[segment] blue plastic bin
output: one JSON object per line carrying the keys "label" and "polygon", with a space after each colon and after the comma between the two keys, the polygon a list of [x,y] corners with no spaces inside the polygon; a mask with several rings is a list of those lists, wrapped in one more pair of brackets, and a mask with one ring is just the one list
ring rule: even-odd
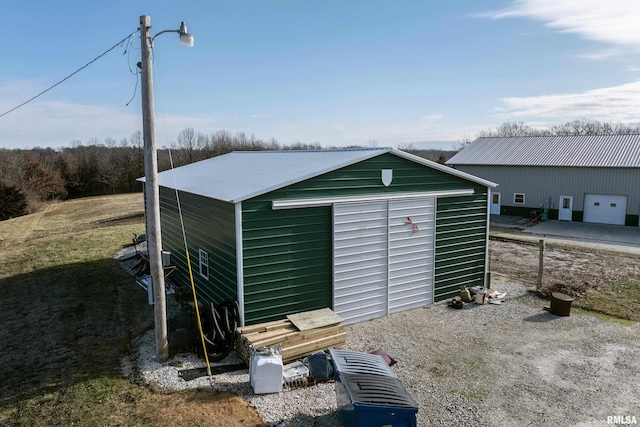
{"label": "blue plastic bin", "polygon": [[336,383],[337,407],[345,427],[379,427],[383,426],[402,427],[417,427],[416,415],[418,410],[418,405],[408,393],[398,378],[393,377],[367,374],[351,374],[342,372]]}

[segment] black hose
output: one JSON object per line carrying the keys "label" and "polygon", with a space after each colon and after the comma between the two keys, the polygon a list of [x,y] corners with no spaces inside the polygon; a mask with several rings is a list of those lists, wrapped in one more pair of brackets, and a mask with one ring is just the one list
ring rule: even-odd
{"label": "black hose", "polygon": [[202,327],[208,356],[210,360],[216,362],[225,358],[233,349],[235,345],[236,330],[240,321],[239,316],[239,309],[236,301],[226,301],[216,305],[210,303],[210,309],[203,318],[203,323]]}

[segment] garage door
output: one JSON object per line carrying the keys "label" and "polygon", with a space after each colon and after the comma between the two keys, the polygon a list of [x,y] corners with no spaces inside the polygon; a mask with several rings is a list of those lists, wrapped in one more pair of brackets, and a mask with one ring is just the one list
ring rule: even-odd
{"label": "garage door", "polygon": [[388,275],[389,284],[388,307],[389,314],[427,305],[433,303],[433,282],[435,219],[435,198],[417,200],[393,201],[389,202],[389,242]]}
{"label": "garage door", "polygon": [[433,300],[433,286],[435,199],[426,198],[415,200],[396,200],[366,203],[344,203],[334,205],[334,281],[333,285],[334,311],[342,317],[345,325],[384,316],[390,313],[431,304]]}
{"label": "garage door", "polygon": [[617,195],[585,194],[583,222],[625,225],[627,199],[627,196]]}
{"label": "garage door", "polygon": [[354,323],[387,315],[387,286],[388,276],[387,267],[388,245],[388,213],[387,202],[379,203],[347,204],[334,204],[334,311],[342,317],[345,324]]}

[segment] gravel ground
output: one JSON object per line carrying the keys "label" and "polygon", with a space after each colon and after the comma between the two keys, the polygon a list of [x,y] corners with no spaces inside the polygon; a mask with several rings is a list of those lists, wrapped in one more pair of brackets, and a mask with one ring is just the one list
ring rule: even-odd
{"label": "gravel ground", "polygon": [[[502,305],[467,305],[461,310],[454,310],[441,303],[346,327],[348,339],[344,349],[367,351],[382,348],[399,362],[392,368],[413,398],[419,403],[418,422],[421,426],[465,425],[470,426],[557,425],[592,426],[607,425],[607,416],[628,416],[640,419],[640,325],[620,323],[574,312],[568,317],[557,317],[542,309],[547,303],[517,284],[494,280],[491,288],[508,293]],[[264,421],[273,426],[335,426],[341,424],[336,410],[335,383],[329,382],[269,395],[254,395],[248,383],[248,370],[213,376],[213,385],[207,376],[187,382],[178,377],[178,370],[204,366],[203,361],[193,356],[177,357],[162,365],[154,361],[155,348],[152,331],[141,339],[138,366],[143,380],[164,390],[207,387],[239,394],[255,407]],[[239,363],[233,354],[223,364]]]}

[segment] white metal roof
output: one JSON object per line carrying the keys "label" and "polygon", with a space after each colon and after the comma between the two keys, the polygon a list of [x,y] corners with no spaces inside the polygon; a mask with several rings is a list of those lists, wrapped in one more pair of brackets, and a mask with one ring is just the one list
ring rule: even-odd
{"label": "white metal roof", "polygon": [[160,186],[179,190],[232,203],[237,203],[280,188],[389,152],[427,166],[494,188],[496,184],[437,163],[391,148],[362,148],[356,149],[322,150],[294,150],[234,152],[158,173],[158,181]]}
{"label": "white metal roof", "polygon": [[517,166],[558,166],[581,167],[620,167],[635,168],[640,167],[640,135],[632,134],[630,135],[571,136],[522,137],[500,138],[478,138],[446,163],[452,165],[494,165]]}

